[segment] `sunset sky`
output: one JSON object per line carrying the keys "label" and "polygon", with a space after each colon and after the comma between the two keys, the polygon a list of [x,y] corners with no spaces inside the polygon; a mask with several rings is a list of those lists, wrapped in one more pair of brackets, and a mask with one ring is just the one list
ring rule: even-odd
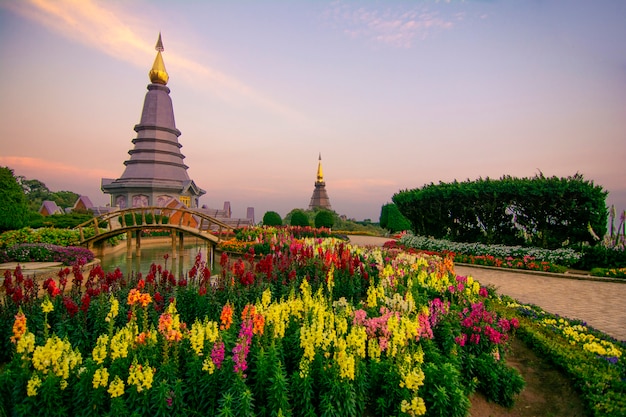
{"label": "sunset sky", "polygon": [[433,182],[511,176],[570,176],[578,172],[610,192],[606,203],[626,210],[626,1],[533,0],[519,1],[296,1],[0,0],[0,166],[8,166],[18,175],[41,180],[53,191],[68,190],[89,196],[95,204],[104,205],[111,200],[99,190],[101,177],[118,178],[123,172],[142,108],[158,35],[162,32],[164,51],[179,138],[190,178],[208,193],[199,202],[218,209],[229,200],[235,217],[244,217],[248,206],[254,207],[258,221],[268,209],[284,215],[294,208],[307,208],[313,191],[318,159],[321,152],[328,195],[335,211],[351,218],[379,220],[380,209],[396,192]]}

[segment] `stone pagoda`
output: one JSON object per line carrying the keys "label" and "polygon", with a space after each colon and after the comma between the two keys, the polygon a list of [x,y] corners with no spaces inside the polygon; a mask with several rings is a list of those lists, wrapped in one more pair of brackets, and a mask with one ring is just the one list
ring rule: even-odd
{"label": "stone pagoda", "polygon": [[150,83],[147,87],[148,91],[145,97],[140,123],[133,127],[138,136],[132,140],[134,148],[129,151],[130,158],[123,163],[126,167],[121,177],[115,180],[103,178],[101,184],[102,192],[111,195],[111,206],[122,208],[150,206],[164,206],[174,199],[191,208],[198,208],[198,198],[206,193],[189,178],[187,171],[188,167],[183,163],[184,157],[180,150],[182,146],[177,139],[182,133],[176,128],[170,91],[167,85],[169,78],[162,56],[163,47],[160,33],[156,46],[157,54],[152,68],[149,72]]}
{"label": "stone pagoda", "polygon": [[325,182],[323,177],[323,173],[321,161],[321,152],[319,158],[316,181],[315,182],[315,188],[309,204],[309,209],[322,208],[320,209],[332,210],[329,198],[327,192],[325,188]]}

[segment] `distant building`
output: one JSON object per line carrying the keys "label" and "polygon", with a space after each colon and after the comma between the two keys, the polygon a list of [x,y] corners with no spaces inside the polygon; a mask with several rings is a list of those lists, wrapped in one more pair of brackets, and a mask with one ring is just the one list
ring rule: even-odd
{"label": "distant building", "polygon": [[44,200],[46,201],[43,201],[41,206],[38,212],[44,216],[46,216],[58,214],[62,214],[64,213],[62,209],[56,204],[56,202],[48,200]]}
{"label": "distant building", "polygon": [[150,206],[163,206],[173,198],[190,208],[198,208],[198,198],[206,193],[189,178],[187,171],[188,167],[183,163],[184,157],[180,151],[181,145],[177,139],[182,133],[176,128],[171,98],[169,97],[170,90],[166,85],[169,79],[161,54],[164,49],[160,33],[156,46],[157,54],[149,76],[151,82],[148,86],[140,121],[134,128],[138,136],[132,140],[134,148],[129,151],[130,158],[123,163],[126,167],[121,177],[115,180],[103,178],[101,184],[102,191],[111,196],[111,206],[123,208]]}
{"label": "distant building", "polygon": [[92,202],[88,196],[81,195],[76,201],[73,207],[66,211],[73,212],[77,212],[81,213],[88,212],[92,212],[94,216],[97,216],[108,213],[114,210],[114,208],[107,206],[94,206]]}
{"label": "distant building", "polygon": [[224,204],[223,209],[215,209],[204,206],[196,210],[214,218],[234,228],[238,228],[255,225],[254,208],[248,206],[247,211],[246,218],[232,218],[231,205],[229,201],[225,201]]}
{"label": "distant building", "polygon": [[314,191],[309,204],[309,209],[321,208],[323,209],[332,210],[330,202],[325,186],[325,182],[323,177],[323,173],[321,161],[321,154],[320,152]]}

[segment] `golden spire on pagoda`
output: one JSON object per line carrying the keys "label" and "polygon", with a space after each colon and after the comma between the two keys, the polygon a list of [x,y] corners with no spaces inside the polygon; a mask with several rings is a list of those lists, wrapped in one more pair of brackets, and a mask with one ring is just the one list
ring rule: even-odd
{"label": "golden spire on pagoda", "polygon": [[163,60],[161,53],[164,49],[161,37],[161,33],[159,33],[158,41],[155,47],[157,51],[157,55],[153,64],[152,68],[149,73],[149,78],[152,83],[166,85],[169,79]]}
{"label": "golden spire on pagoda", "polygon": [[323,175],[323,173],[321,161],[321,153],[320,151],[319,158],[317,173],[317,182],[319,183],[324,182]]}

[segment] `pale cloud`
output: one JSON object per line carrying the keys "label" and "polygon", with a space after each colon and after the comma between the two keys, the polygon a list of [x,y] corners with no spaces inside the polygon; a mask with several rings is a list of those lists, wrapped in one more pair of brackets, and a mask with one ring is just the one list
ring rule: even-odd
{"label": "pale cloud", "polygon": [[[37,23],[75,42],[83,44],[122,61],[126,61],[140,68],[145,68],[152,63],[155,55],[154,48],[157,33],[149,33],[152,29],[123,9],[124,3],[115,3],[92,0],[23,0],[12,2],[1,2],[0,6]],[[209,89],[224,100],[233,100],[233,93],[238,97],[242,97],[274,112],[298,119],[303,117],[293,110],[276,102],[237,79],[205,64],[179,55],[172,51],[167,51],[167,37],[163,36],[167,53],[163,57],[169,73],[175,72],[180,79],[197,87]]]}
{"label": "pale cloud", "polygon": [[[410,48],[416,41],[428,38],[434,31],[451,29],[454,24],[453,20],[447,20],[439,16],[437,12],[430,11],[425,7],[416,7],[406,10],[399,7],[382,9],[376,9],[365,7],[357,7],[358,3],[350,3],[334,2],[325,12],[325,17],[335,25],[343,30],[346,35],[354,39],[365,39],[372,42],[400,48]],[[463,19],[463,13],[457,13],[454,21]]]}
{"label": "pale cloud", "polygon": [[71,164],[38,158],[15,156],[0,156],[0,166],[6,166],[14,170],[16,175],[23,175],[30,179],[37,179],[42,180],[45,178],[70,178],[95,179],[99,182],[101,178],[111,177],[112,178],[117,177],[117,173],[113,171],[108,170],[84,168]]}

